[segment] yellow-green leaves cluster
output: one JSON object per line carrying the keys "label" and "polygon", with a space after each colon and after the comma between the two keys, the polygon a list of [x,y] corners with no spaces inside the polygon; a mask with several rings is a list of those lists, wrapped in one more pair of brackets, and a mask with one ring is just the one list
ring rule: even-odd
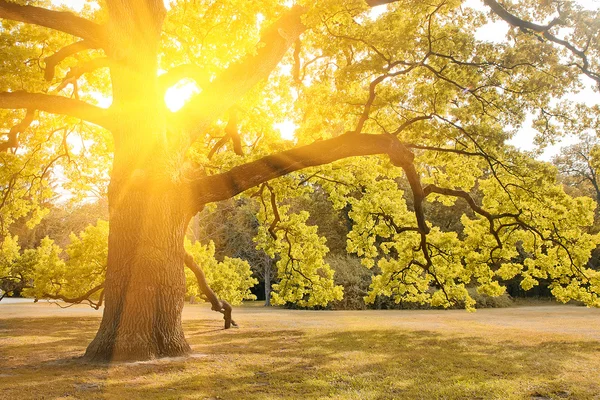
{"label": "yellow-green leaves cluster", "polygon": [[[37,298],[43,298],[47,295],[60,296],[67,298],[78,298],[93,288],[103,283],[107,264],[108,242],[108,221],[98,220],[96,225],[90,225],[78,235],[71,233],[71,243],[66,247],[65,252],[50,239],[46,237],[36,249],[36,265],[32,276],[33,282],[33,288],[27,290],[24,294]],[[96,298],[100,293],[95,293]]]}
{"label": "yellow-green leaves cluster", "polygon": [[288,205],[279,205],[277,209],[280,220],[273,229],[268,231],[274,216],[273,209],[265,203],[265,207],[259,212],[258,219],[261,224],[256,238],[257,248],[262,249],[273,258],[277,256],[276,264],[278,283],[272,285],[271,299],[273,304],[284,304],[289,303],[304,307],[324,306],[335,300],[340,300],[343,296],[342,287],[334,284],[332,268],[323,260],[329,250],[325,243],[325,238],[318,235],[316,226],[311,226],[306,223],[309,215],[306,211],[290,212]]}

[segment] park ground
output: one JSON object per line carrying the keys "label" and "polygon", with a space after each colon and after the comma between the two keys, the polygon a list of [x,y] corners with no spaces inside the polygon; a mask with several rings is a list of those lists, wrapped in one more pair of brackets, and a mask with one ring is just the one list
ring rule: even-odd
{"label": "park ground", "polygon": [[223,330],[220,315],[210,311],[208,305],[189,305],[184,308],[183,325],[194,353],[190,357],[108,365],[88,364],[79,359],[98,327],[102,313],[81,305],[65,309],[47,303],[9,302],[0,304],[0,399],[374,399],[600,399],[600,310],[574,306],[547,305],[499,309],[483,309],[471,314],[462,310],[350,311],[301,311],[246,305],[235,309],[234,318],[240,325],[239,329]]}

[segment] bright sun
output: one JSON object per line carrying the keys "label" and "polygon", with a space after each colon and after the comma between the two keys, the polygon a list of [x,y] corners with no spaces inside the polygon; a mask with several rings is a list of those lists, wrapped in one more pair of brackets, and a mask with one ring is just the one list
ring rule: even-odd
{"label": "bright sun", "polygon": [[194,95],[199,93],[200,91],[194,82],[190,80],[183,80],[175,85],[169,88],[166,92],[164,98],[167,108],[173,112],[177,111],[182,108],[189,99]]}
{"label": "bright sun", "polygon": [[290,120],[286,120],[283,122],[274,124],[273,127],[277,130],[279,130],[281,137],[285,140],[290,140],[290,141],[295,139],[295,131],[299,127]]}
{"label": "bright sun", "polygon": [[[182,81],[168,89],[165,94],[164,99],[167,108],[173,112],[175,112],[182,108],[191,98],[191,97],[200,92],[200,90],[192,80],[182,80]],[[295,138],[295,132],[298,127],[295,123],[288,119],[287,119],[282,122],[273,124],[273,128],[279,131],[279,132],[283,140],[293,141]]]}

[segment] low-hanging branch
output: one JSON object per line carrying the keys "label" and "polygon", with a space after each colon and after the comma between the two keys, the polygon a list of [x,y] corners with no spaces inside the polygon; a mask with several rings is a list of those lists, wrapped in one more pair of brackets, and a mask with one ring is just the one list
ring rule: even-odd
{"label": "low-hanging branch", "polygon": [[30,93],[23,91],[16,91],[14,92],[0,92],[0,108],[9,109],[35,109],[41,111],[57,114],[70,116],[84,120],[109,129],[111,128],[113,121],[110,110],[101,108],[79,100],[65,97],[38,93]]}
{"label": "low-hanging branch", "polygon": [[98,47],[102,47],[104,43],[104,27],[86,19],[77,16],[70,12],[51,10],[39,7],[28,5],[22,5],[4,0],[0,0],[0,18],[38,25],[70,34],[77,37],[87,40]]}
{"label": "low-hanging branch", "polygon": [[93,308],[98,309],[101,307],[103,300],[103,295],[101,294],[98,301],[93,301],[90,297],[97,292],[104,288],[104,283],[103,283],[91,289],[84,294],[80,296],[75,298],[71,298],[61,295],[44,294],[41,298],[44,298],[54,300],[58,300],[63,301],[72,305],[79,304],[83,302],[88,302]]}
{"label": "low-hanging branch", "polygon": [[235,328],[238,326],[232,318],[232,306],[226,301],[218,298],[218,297],[210,287],[206,281],[206,278],[204,273],[200,266],[195,262],[192,255],[186,252],[184,258],[185,266],[189,268],[195,275],[200,289],[203,294],[211,304],[211,310],[222,313],[224,316],[224,328],[229,329],[232,324]]}

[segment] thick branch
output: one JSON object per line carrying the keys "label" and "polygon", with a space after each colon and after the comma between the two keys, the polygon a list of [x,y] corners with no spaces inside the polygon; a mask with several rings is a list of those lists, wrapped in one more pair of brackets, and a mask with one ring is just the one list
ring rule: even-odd
{"label": "thick branch", "polygon": [[[220,116],[259,82],[267,78],[280,62],[288,50],[307,28],[301,21],[301,16],[308,11],[306,7],[297,5],[292,8],[264,32],[259,43],[256,54],[247,56],[227,69],[211,83],[203,88],[203,92],[198,95],[176,114],[175,120],[182,124],[182,130],[189,134],[191,141],[196,140],[214,120],[216,116]],[[365,0],[370,7],[391,3],[398,0]],[[179,76],[174,71],[173,78],[165,77],[164,81],[169,83]],[[188,68],[192,78],[198,75],[193,66]],[[178,80],[187,76],[180,74]]]}
{"label": "thick branch", "polygon": [[21,5],[3,0],[0,0],[0,18],[23,22],[37,25],[61,31],[89,41],[98,47],[102,47],[104,40],[104,31],[101,26],[93,22],[75,15],[69,12],[51,10],[43,8],[27,5]]}
{"label": "thick branch", "polygon": [[428,232],[422,208],[422,202],[424,195],[419,176],[414,167],[413,163],[414,155],[394,136],[388,134],[376,135],[347,133],[335,138],[316,142],[311,144],[264,157],[260,159],[234,168],[227,172],[199,178],[192,183],[193,194],[198,207],[208,203],[225,200],[262,183],[305,168],[327,164],[347,157],[387,154],[394,165],[402,167],[406,174],[415,198],[415,211],[421,232]]}
{"label": "thick branch", "polygon": [[34,109],[46,112],[70,116],[91,122],[109,129],[112,124],[112,120],[109,110],[98,107],[79,100],[58,96],[35,93],[30,93],[22,91],[14,92],[0,92],[0,108],[11,109]]}
{"label": "thick branch", "polygon": [[29,109],[26,114],[23,120],[11,128],[7,134],[8,138],[7,141],[0,143],[0,152],[6,151],[9,149],[18,147],[19,142],[18,138],[18,134],[21,133],[30,126],[34,119],[35,115],[35,110]]}
{"label": "thick branch", "polygon": [[217,116],[221,115],[238,101],[246,93],[260,81],[267,78],[279,63],[287,51],[296,40],[306,29],[301,20],[301,16],[305,13],[306,9],[300,6],[294,6],[276,22],[266,30],[261,38],[260,46],[255,55],[247,56],[227,69],[190,102],[177,115],[184,118],[184,130],[190,133],[191,140],[195,140]]}
{"label": "thick branch", "polygon": [[522,28],[532,30],[536,32],[542,32],[546,31],[556,24],[556,19],[551,24],[547,25],[541,25],[537,24],[527,21],[525,21],[510,13],[501,5],[497,1],[493,0],[483,0],[484,3],[497,15],[504,20],[510,24],[514,26],[518,26]]}
{"label": "thick branch", "polygon": [[206,282],[205,274],[201,268],[194,260],[192,255],[186,252],[184,260],[185,264],[195,275],[199,285],[199,288],[211,304],[211,309],[214,311],[220,312],[224,315],[225,325],[225,329],[229,329],[231,325],[236,326],[238,325],[232,319],[231,315],[232,311],[232,307],[227,301],[219,299],[218,297]]}
{"label": "thick branch", "polygon": [[68,45],[60,49],[53,54],[45,58],[45,63],[44,76],[47,81],[51,81],[54,77],[55,73],[55,67],[66,58],[80,52],[95,47],[90,42],[86,40],[82,40]]}

